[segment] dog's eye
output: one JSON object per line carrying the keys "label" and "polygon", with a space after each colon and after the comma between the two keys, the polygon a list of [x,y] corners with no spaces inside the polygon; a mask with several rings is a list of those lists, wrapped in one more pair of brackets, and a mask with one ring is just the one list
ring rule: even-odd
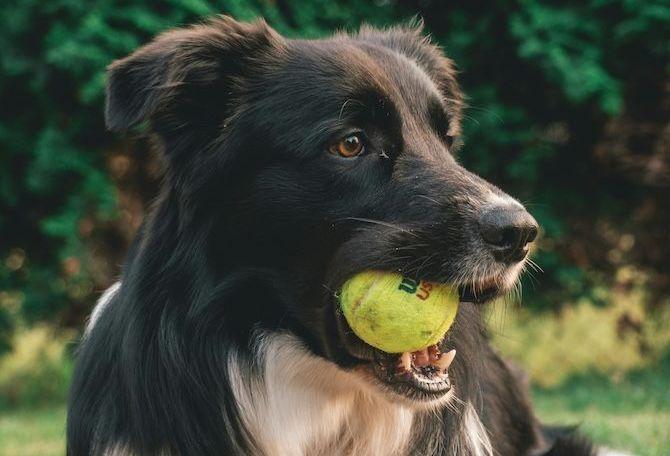
{"label": "dog's eye", "polygon": [[338,155],[342,157],[349,158],[354,157],[362,153],[364,149],[364,144],[360,135],[356,134],[352,134],[340,140],[336,143],[331,145],[329,148],[330,153]]}

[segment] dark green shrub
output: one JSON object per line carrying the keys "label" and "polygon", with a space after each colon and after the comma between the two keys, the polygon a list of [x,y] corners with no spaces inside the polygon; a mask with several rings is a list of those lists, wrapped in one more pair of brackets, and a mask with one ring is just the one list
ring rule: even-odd
{"label": "dark green shrub", "polygon": [[[433,36],[458,63],[471,108],[465,123],[465,144],[460,157],[466,164],[526,202],[545,228],[545,238],[536,260],[545,270],[526,302],[537,307],[559,304],[570,298],[589,294],[593,283],[607,280],[612,271],[626,262],[645,267],[661,291],[670,286],[667,242],[661,246],[664,206],[668,201],[665,170],[670,169],[668,156],[656,153],[668,115],[667,71],[670,10],[666,3],[638,0],[592,0],[577,2],[487,2],[484,9],[477,2],[326,0],[304,2],[231,0],[105,1],[52,0],[45,2],[26,0],[5,7],[0,22],[0,249],[0,348],[7,347],[10,328],[16,319],[53,321],[65,324],[79,324],[95,296],[110,280],[117,263],[100,267],[100,237],[110,226],[119,225],[116,190],[106,168],[111,151],[130,147],[105,132],[102,117],[104,66],[126,54],[158,32],[221,11],[243,20],[262,15],[281,32],[293,36],[318,36],[339,28],[355,29],[362,21],[390,24],[420,13]],[[619,245],[623,235],[632,235],[637,252]],[[661,172],[652,175],[645,171],[654,160],[660,160]]]}

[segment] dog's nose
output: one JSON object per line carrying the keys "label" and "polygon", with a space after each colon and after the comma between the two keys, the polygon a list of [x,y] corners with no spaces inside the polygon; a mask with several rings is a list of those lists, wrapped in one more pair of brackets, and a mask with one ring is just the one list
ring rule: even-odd
{"label": "dog's nose", "polygon": [[486,242],[497,260],[509,263],[521,261],[527,254],[529,250],[529,244],[536,238],[538,231],[538,225],[534,218],[522,207],[517,205],[499,205],[484,212],[479,220],[479,229],[482,237]]}

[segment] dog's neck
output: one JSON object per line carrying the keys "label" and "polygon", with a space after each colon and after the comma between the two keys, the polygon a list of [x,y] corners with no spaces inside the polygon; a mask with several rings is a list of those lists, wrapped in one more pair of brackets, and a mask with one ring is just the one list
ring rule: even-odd
{"label": "dog's neck", "polygon": [[[253,440],[250,444],[259,454],[284,455],[333,454],[350,455],[406,454],[414,452],[418,443],[431,454],[443,452],[447,454],[465,454],[486,456],[492,453],[488,437],[473,407],[465,403],[462,422],[456,431],[457,436],[445,436],[441,427],[424,428],[422,413],[403,404],[392,402],[373,389],[362,377],[345,371],[307,351],[298,339],[286,333],[265,333],[258,338],[257,353],[263,361],[263,372],[261,376],[245,375],[244,360],[233,353],[229,358],[229,369],[234,391],[243,422]],[[434,417],[441,414],[433,410],[429,413]]]}

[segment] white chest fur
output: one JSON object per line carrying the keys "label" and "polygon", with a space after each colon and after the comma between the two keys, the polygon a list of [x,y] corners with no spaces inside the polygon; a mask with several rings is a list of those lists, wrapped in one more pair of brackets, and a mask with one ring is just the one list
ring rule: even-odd
{"label": "white chest fur", "polygon": [[258,349],[265,362],[264,381],[255,381],[243,377],[238,364],[239,360],[231,356],[229,366],[234,388],[244,421],[262,452],[269,455],[308,455],[312,454],[363,455],[397,454],[402,452],[409,439],[413,421],[413,411],[401,405],[388,402],[370,390],[364,381],[309,353],[297,339],[287,334],[266,334],[261,337]]}

